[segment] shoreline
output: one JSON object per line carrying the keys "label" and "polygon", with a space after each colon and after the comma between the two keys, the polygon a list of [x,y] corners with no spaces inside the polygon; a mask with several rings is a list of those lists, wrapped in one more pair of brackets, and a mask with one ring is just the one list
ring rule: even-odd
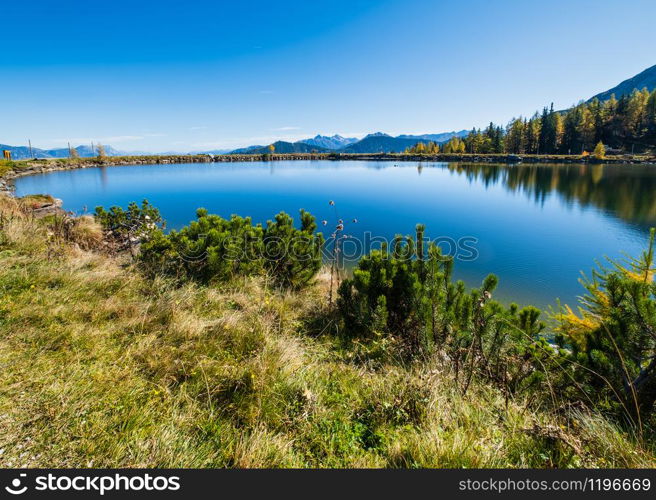
{"label": "shoreline", "polygon": [[10,162],[4,171],[0,163],[0,192],[12,194],[14,190],[13,180],[20,177],[59,171],[109,166],[124,166],[190,163],[229,163],[242,162],[324,160],[331,161],[386,161],[409,162],[442,162],[528,164],[543,163],[561,164],[578,163],[601,164],[623,164],[656,165],[656,157],[648,156],[626,155],[606,158],[599,160],[591,156],[569,155],[525,155],[503,154],[439,154],[433,155],[382,153],[302,153],[274,154],[208,155],[123,156],[99,158],[15,160]]}

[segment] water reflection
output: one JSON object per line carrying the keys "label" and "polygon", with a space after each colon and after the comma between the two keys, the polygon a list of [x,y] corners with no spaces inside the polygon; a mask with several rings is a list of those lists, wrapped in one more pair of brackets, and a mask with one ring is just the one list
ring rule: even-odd
{"label": "water reflection", "polygon": [[99,173],[101,185],[104,191],[106,189],[108,185],[108,180],[107,167],[103,165],[99,167]]}
{"label": "water reflection", "polygon": [[505,189],[513,193],[520,192],[539,204],[543,204],[548,197],[554,193],[567,202],[575,202],[586,207],[593,206],[615,214],[624,220],[647,227],[656,224],[656,167],[648,165],[558,164],[507,165],[503,164],[451,163],[446,166],[450,172],[465,176],[473,183],[482,183],[487,187],[497,184],[503,185]]}

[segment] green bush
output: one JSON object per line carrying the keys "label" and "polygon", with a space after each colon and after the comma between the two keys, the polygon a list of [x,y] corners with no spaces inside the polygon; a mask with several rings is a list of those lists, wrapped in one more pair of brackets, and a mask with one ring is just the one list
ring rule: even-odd
{"label": "green bush", "polygon": [[[507,308],[491,298],[498,281],[495,275],[489,275],[483,282],[481,288],[467,291],[463,282],[452,283],[453,258],[442,255],[438,246],[432,244],[426,249],[411,238],[396,236],[391,249],[386,246],[362,258],[353,273],[353,277],[344,281],[338,291],[337,307],[347,337],[374,340],[384,337],[392,337],[400,341],[405,356],[414,356],[439,350],[447,354],[457,372],[462,373],[465,390],[473,373],[477,372],[503,385],[509,390],[515,391],[542,380],[542,370],[556,354],[540,335],[545,325],[539,321],[540,311],[533,307],[519,308],[513,304]],[[417,226],[417,242],[422,242],[424,227]]]}
{"label": "green bush", "polygon": [[388,333],[408,336],[416,333],[417,327],[427,313],[418,270],[418,261],[413,261],[409,255],[413,250],[412,239],[404,240],[397,238],[394,245],[397,250],[391,255],[386,246],[362,257],[353,273],[353,277],[342,282],[339,288],[337,305],[345,324],[347,334],[351,336],[370,336]]}
{"label": "green bush", "polygon": [[96,207],[95,214],[96,219],[106,230],[116,232],[151,232],[163,226],[163,221],[158,209],[152,206],[147,200],[143,200],[140,208],[136,202],[131,202],[126,211],[122,207],[112,206],[108,212],[102,206]]}
{"label": "green bush", "polygon": [[322,250],[324,239],[322,233],[316,233],[317,225],[314,217],[308,212],[300,210],[301,230],[294,228],[293,220],[288,214],[281,212],[276,216],[274,221],[268,221],[263,236],[263,241],[265,252],[264,266],[279,285],[287,288],[298,289],[307,285],[314,277],[320,269],[322,262]]}
{"label": "green bush", "polygon": [[95,217],[111,240],[118,244],[121,249],[134,246],[132,245],[148,240],[163,229],[165,224],[158,209],[152,206],[147,200],[143,200],[141,206],[132,201],[126,210],[118,206],[111,207],[108,211],[100,206],[95,208]]}
{"label": "green bush", "polygon": [[168,235],[161,233],[142,246],[140,258],[150,270],[156,273],[173,274],[181,278],[207,283],[213,281],[225,281],[237,275],[252,275],[264,271],[261,259],[263,231],[261,225],[253,226],[250,218],[234,216],[227,220],[215,215],[209,215],[205,209],[198,209],[197,219],[179,231],[173,231]]}
{"label": "green bush", "polygon": [[274,221],[268,221],[265,228],[261,224],[253,225],[251,219],[234,215],[228,220],[216,215],[211,215],[204,209],[198,209],[197,219],[179,231],[173,231],[167,235],[159,232],[142,245],[140,259],[148,271],[154,274],[161,273],[175,276],[180,279],[189,279],[205,283],[228,280],[236,276],[247,276],[268,273],[277,285],[287,288],[301,288],[312,280],[321,266],[321,250],[324,240],[321,234],[315,232],[317,227],[313,216],[301,209],[301,229],[295,228],[291,217],[283,212],[277,215]]}

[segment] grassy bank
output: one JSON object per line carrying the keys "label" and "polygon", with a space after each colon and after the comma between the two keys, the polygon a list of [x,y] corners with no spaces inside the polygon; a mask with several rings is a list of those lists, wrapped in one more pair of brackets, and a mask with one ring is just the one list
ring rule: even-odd
{"label": "grassy bank", "polygon": [[363,360],[358,343],[346,345],[308,321],[326,301],[323,281],[299,293],[274,291],[264,278],[244,278],[216,287],[187,284],[178,287],[163,278],[145,279],[127,258],[104,253],[103,233],[93,220],[85,218],[66,224],[54,218],[34,219],[27,203],[0,196],[0,363],[3,373],[0,388],[0,464],[5,467],[578,467],[650,467],[656,465],[653,449],[597,415],[577,408],[542,409],[527,399],[516,399],[476,380],[464,398],[453,383],[449,365],[436,356],[411,363],[389,360],[373,364]]}

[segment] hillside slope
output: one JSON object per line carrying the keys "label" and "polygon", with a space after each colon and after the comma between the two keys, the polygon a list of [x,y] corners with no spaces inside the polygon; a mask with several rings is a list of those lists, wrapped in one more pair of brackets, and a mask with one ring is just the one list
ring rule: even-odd
{"label": "hillside slope", "polygon": [[[295,153],[330,152],[331,150],[318,146],[308,144],[301,142],[294,142],[294,143],[283,141],[278,141],[273,144],[274,148],[274,153],[283,154]],[[265,154],[271,152],[268,146],[260,146],[258,147],[251,147],[233,151],[231,154]]]}
{"label": "hillside slope", "polygon": [[405,151],[405,149],[414,145],[419,141],[415,138],[398,138],[390,136],[386,134],[376,133],[367,136],[358,142],[350,145],[340,150],[340,152],[347,153],[386,153],[395,152],[399,153]]}
{"label": "hillside slope", "polygon": [[614,94],[616,98],[618,98],[623,95],[630,94],[635,89],[641,90],[646,87],[650,92],[656,88],[656,65],[655,65],[622,82],[616,86],[610,89],[593,96],[590,100],[596,98],[602,101],[609,99]]}

